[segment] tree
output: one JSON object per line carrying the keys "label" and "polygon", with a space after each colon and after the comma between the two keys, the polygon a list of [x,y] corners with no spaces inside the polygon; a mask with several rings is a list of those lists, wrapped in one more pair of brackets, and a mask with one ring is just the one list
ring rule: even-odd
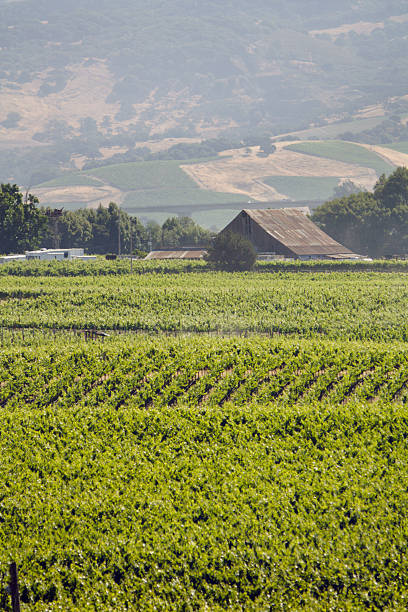
{"label": "tree", "polygon": [[327,202],[314,211],[312,220],[331,236],[354,251],[376,257],[388,256],[396,254],[406,254],[408,250],[408,170],[404,168],[397,168],[388,178],[383,174],[376,184],[373,193],[362,192]]}
{"label": "tree", "polygon": [[398,167],[388,178],[383,174],[374,187],[374,197],[387,209],[391,211],[397,208],[403,207],[404,208],[408,207],[408,169],[404,167]]}
{"label": "tree", "polygon": [[399,254],[408,252],[408,169],[403,167],[399,167],[387,178],[383,174],[374,188],[374,197],[381,207],[383,212],[384,241],[383,248],[384,255],[388,255]]}
{"label": "tree", "polygon": [[6,253],[19,252],[40,247],[42,240],[46,233],[47,227],[47,219],[43,211],[36,206],[38,199],[30,193],[24,198],[17,185],[5,184],[0,184],[0,252]]}
{"label": "tree", "polygon": [[252,243],[244,238],[240,235],[229,231],[225,231],[220,233],[215,237],[211,246],[208,250],[207,261],[214,264],[216,268],[232,271],[240,271],[252,269],[256,260],[256,253]]}
{"label": "tree", "polygon": [[380,206],[371,193],[362,192],[330,201],[316,208],[311,219],[329,235],[356,253],[374,255],[378,254],[379,245],[383,243],[383,213]]}
{"label": "tree", "polygon": [[340,198],[354,194],[362,191],[362,188],[348,179],[347,179],[335,186],[333,194],[335,198]]}
{"label": "tree", "polygon": [[194,222],[190,217],[183,216],[181,217],[172,217],[167,219],[163,224],[161,234],[161,243],[163,247],[204,246],[210,243],[211,237],[211,233],[207,230],[204,229]]}

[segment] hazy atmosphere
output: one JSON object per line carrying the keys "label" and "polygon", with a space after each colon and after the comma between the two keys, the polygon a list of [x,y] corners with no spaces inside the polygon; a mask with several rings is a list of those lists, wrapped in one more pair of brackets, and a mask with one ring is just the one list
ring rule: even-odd
{"label": "hazy atmosphere", "polygon": [[82,0],[0,0],[0,609],[9,612],[287,612],[401,612],[408,609],[408,0]]}
{"label": "hazy atmosphere", "polygon": [[301,1],[195,2],[190,0],[94,2],[1,1],[0,96],[0,177],[34,191],[43,205],[64,206],[65,211],[114,202],[142,219],[161,222],[173,214],[187,215],[206,227],[222,228],[247,201],[276,202],[272,206],[298,201],[320,202],[333,196],[335,187],[348,179],[360,188],[371,189],[379,175],[408,161],[408,38],[408,2],[365,0],[354,2]]}

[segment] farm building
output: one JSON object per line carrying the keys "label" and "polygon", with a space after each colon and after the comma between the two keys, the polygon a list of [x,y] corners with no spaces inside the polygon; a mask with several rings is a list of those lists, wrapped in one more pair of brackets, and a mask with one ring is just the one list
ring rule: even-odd
{"label": "farm building", "polygon": [[307,208],[297,208],[242,210],[221,232],[230,231],[242,235],[252,243],[260,258],[279,256],[298,259],[357,259],[361,256],[355,254],[329,236],[314,224],[307,215],[308,209]]}
{"label": "farm building", "polygon": [[145,257],[145,260],[170,259],[187,259],[198,260],[203,258],[207,252],[206,249],[190,247],[187,247],[183,249],[160,249],[152,251]]}
{"label": "farm building", "polygon": [[90,262],[96,260],[96,256],[88,255],[84,255],[84,248],[52,249],[44,249],[46,248],[32,251],[25,251],[25,254],[9,255],[0,256],[0,264],[16,261],[49,260],[47,261],[56,260],[77,260]]}
{"label": "farm building", "polygon": [[21,254],[16,254],[18,255],[6,255],[0,256],[0,264],[4,263],[8,263],[16,261],[21,261],[26,259],[25,255]]}
{"label": "farm building", "polygon": [[37,259],[42,260],[62,260],[66,259],[70,260],[84,257],[84,248],[51,249],[47,249],[43,248],[38,250],[30,251],[25,251],[25,256],[27,260]]}

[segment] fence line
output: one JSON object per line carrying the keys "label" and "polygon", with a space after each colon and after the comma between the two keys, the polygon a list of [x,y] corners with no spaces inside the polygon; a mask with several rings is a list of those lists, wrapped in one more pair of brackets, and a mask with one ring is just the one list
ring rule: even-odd
{"label": "fence line", "polygon": [[152,330],[136,329],[110,329],[102,330],[94,329],[33,327],[13,326],[2,326],[0,329],[0,347],[16,344],[20,345],[25,344],[30,345],[40,343],[46,339],[49,341],[65,338],[89,341],[103,341],[112,337],[127,336],[165,336],[169,337],[194,336],[235,337],[263,336],[268,337],[285,335],[277,330],[253,330],[243,329],[225,330],[221,329],[211,330],[166,330],[156,329]]}

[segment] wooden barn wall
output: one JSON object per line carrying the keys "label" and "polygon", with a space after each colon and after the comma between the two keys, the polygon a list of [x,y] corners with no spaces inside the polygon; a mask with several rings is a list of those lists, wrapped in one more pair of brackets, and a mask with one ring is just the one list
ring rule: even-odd
{"label": "wooden barn wall", "polygon": [[289,257],[293,257],[293,252],[271,236],[250,217],[245,213],[240,213],[235,219],[231,221],[223,231],[231,231],[241,235],[251,241],[257,252],[270,252]]}

